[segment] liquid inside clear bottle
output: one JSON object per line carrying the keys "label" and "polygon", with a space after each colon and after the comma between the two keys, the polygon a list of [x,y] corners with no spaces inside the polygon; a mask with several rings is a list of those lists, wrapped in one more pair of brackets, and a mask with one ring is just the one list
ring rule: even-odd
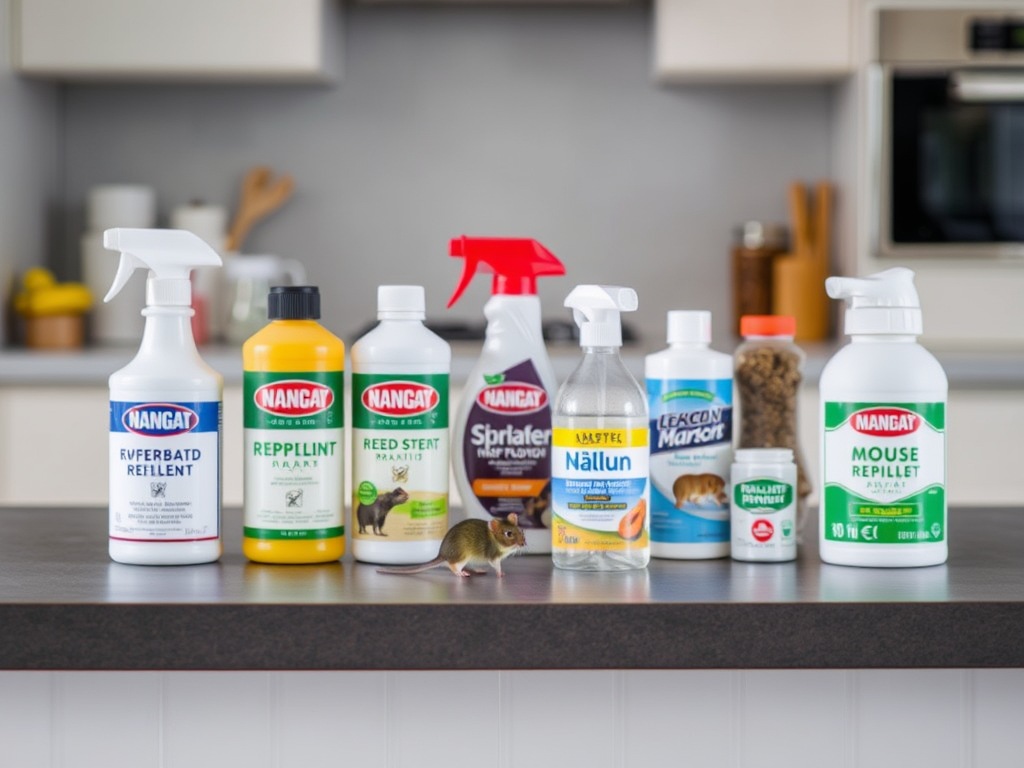
{"label": "liquid inside clear bottle", "polygon": [[[573,495],[559,492],[564,487],[567,471],[565,450],[558,450],[559,435],[604,433],[640,437],[649,431],[646,395],[621,360],[618,347],[584,347],[583,359],[562,385],[556,398],[553,420],[556,448],[553,463],[553,500],[556,516],[560,506],[565,513]],[[567,545],[556,519],[552,532],[552,557],[554,566],[565,569],[603,571],[645,568],[650,558],[649,527],[649,492],[646,436],[641,451],[638,446],[631,449],[629,475],[635,478],[633,489],[641,489],[640,501],[625,511],[640,507],[643,512],[634,538],[608,536],[609,546],[586,548]],[[589,473],[599,479],[602,472]]]}

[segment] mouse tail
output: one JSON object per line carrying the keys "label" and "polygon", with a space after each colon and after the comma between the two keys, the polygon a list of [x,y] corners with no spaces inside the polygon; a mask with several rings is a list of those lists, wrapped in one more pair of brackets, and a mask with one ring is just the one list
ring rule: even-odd
{"label": "mouse tail", "polygon": [[439,566],[447,562],[442,558],[438,557],[431,561],[426,563],[401,566],[392,566],[380,567],[376,569],[378,573],[393,574],[413,574],[422,572]]}

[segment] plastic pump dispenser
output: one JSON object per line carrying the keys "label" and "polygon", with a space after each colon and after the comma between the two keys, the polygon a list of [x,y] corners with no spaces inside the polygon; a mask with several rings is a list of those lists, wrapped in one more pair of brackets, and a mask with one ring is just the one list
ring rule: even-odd
{"label": "plastic pump dispenser", "polygon": [[903,334],[917,336],[923,333],[923,321],[917,292],[913,282],[915,272],[905,267],[895,267],[864,278],[842,277],[828,277],[825,282],[826,291],[831,298],[847,300],[845,315],[845,334],[850,335],[877,334]]}
{"label": "plastic pump dispenser", "polygon": [[536,278],[564,274],[564,265],[538,241],[516,238],[477,238],[465,236],[450,240],[450,256],[466,259],[462,276],[447,306],[454,305],[477,272],[493,273],[491,296],[484,308],[487,325],[482,351],[460,396],[453,426],[451,453],[453,473],[467,517],[490,520],[516,513],[526,539],[526,553],[550,553],[551,402],[557,389],[557,380],[549,359],[542,334],[540,301],[536,293]]}
{"label": "plastic pump dispenser", "polygon": [[200,238],[189,231],[117,228],[104,231],[104,247],[122,252],[119,267],[105,301],[113,300],[137,268],[148,269],[144,331],[140,348],[133,361],[110,376],[110,486],[109,557],[120,563],[163,565],[203,563],[218,560],[222,551],[221,526],[221,431],[223,377],[200,358],[193,338],[190,275],[192,268],[221,265],[220,256]]}
{"label": "plastic pump dispenser", "polygon": [[940,364],[915,338],[923,332],[922,315],[911,269],[897,267],[862,278],[830,277],[824,282],[828,296],[846,300],[845,331],[852,339],[827,362],[820,379],[821,414],[820,457],[823,496],[819,507],[819,546],[823,562],[845,565],[896,567],[940,564],[947,560],[946,446],[945,427],[948,380]]}
{"label": "plastic pump dispenser", "polygon": [[646,394],[622,362],[618,349],[622,344],[620,312],[637,310],[637,295],[632,289],[618,286],[579,285],[564,300],[580,329],[581,361],[559,389],[554,410],[552,473],[552,559],[557,568],[583,570],[625,570],[645,567],[650,559],[649,515],[649,430]]}

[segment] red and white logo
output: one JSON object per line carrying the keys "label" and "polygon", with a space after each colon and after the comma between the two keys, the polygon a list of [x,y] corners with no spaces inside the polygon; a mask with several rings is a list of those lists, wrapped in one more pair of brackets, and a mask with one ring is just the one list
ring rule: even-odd
{"label": "red and white logo", "polygon": [[361,403],[367,410],[380,415],[399,417],[414,416],[429,412],[439,404],[440,396],[437,390],[425,384],[407,381],[392,381],[373,385],[365,389],[361,397]]}
{"label": "red and white logo", "polygon": [[889,407],[864,409],[852,415],[852,426],[854,430],[863,434],[879,437],[897,437],[913,433],[920,427],[922,419],[920,415],[904,409]]}
{"label": "red and white logo", "polygon": [[319,383],[300,380],[284,380],[263,385],[254,392],[254,404],[262,410],[275,415],[289,417],[309,416],[326,410],[334,403],[334,392],[328,387]]}
{"label": "red and white logo", "polygon": [[755,540],[759,542],[767,542],[773,535],[774,531],[774,527],[768,520],[762,519],[758,519],[751,525],[751,533]]}
{"label": "red and white logo", "polygon": [[525,414],[540,410],[546,406],[548,402],[547,394],[543,388],[534,385],[523,383],[505,383],[482,388],[478,394],[476,400],[481,407],[492,412],[502,414]]}

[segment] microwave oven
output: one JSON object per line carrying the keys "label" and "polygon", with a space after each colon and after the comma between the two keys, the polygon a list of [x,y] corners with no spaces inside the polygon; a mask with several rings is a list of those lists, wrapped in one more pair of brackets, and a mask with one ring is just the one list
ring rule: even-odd
{"label": "microwave oven", "polygon": [[874,249],[879,258],[1024,261],[1024,10],[986,10],[980,7],[969,10],[909,8],[880,10],[877,17],[876,42],[870,75],[873,124],[869,131],[873,184],[872,238]]}

